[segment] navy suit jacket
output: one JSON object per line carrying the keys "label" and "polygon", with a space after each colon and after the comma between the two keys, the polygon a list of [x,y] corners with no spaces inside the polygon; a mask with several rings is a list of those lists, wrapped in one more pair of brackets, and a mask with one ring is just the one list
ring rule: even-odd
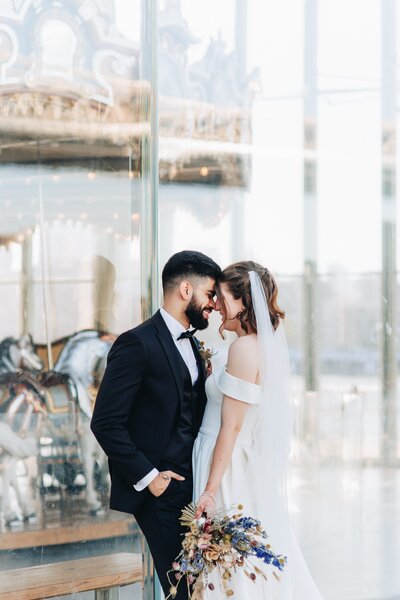
{"label": "navy suit jacket", "polygon": [[[159,467],[171,437],[178,423],[184,390],[183,374],[179,364],[179,352],[161,314],[159,310],[154,316],[140,325],[120,335],[110,349],[106,368],[97,397],[91,422],[91,429],[108,458],[111,478],[110,508],[133,514],[146,497],[146,492],[138,492],[132,487],[155,467]],[[200,427],[206,401],[203,385],[194,409],[196,431]]]}

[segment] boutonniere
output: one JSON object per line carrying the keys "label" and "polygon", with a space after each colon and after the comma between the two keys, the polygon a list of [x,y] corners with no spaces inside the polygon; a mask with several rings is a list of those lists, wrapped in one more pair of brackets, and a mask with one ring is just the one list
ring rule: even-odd
{"label": "boutonniere", "polygon": [[214,357],[215,352],[211,349],[205,347],[205,345],[204,341],[199,341],[199,351],[201,359],[204,365],[205,372],[207,377],[212,373],[212,364],[211,359],[213,355]]}

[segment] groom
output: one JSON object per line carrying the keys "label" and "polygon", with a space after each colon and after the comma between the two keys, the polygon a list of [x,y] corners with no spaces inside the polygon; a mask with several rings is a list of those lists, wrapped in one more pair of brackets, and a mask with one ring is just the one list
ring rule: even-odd
{"label": "groom", "polygon": [[[199,252],[183,251],[172,256],[165,265],[162,274],[164,298],[163,306],[149,320],[119,336],[110,351],[107,366],[97,398],[91,423],[92,431],[108,457],[111,480],[110,508],[133,514],[148,542],[165,596],[170,592],[167,573],[180,550],[182,529],[178,521],[181,509],[192,500],[192,472],[191,459],[193,444],[202,420],[206,401],[204,386],[205,372],[197,344],[189,327],[201,330],[207,327],[210,314],[214,308],[215,284],[221,269],[212,259]],[[187,599],[186,584],[179,585],[177,600]]]}

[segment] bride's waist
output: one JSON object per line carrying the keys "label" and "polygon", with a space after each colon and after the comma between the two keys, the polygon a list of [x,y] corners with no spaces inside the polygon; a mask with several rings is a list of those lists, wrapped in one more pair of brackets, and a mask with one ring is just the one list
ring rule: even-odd
{"label": "bride's waist", "polygon": [[[219,433],[219,430],[214,430],[201,426],[198,433],[198,437],[202,436],[208,439],[213,441],[215,443]],[[236,441],[236,446],[254,446],[254,437],[250,434],[248,435],[242,435],[244,436],[239,435]]]}

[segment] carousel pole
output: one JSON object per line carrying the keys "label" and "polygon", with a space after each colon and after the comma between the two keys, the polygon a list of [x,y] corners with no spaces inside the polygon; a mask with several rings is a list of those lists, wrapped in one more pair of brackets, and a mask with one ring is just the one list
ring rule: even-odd
{"label": "carousel pole", "polygon": [[54,364],[52,351],[51,340],[53,329],[50,288],[49,275],[49,265],[48,246],[47,231],[44,216],[43,191],[42,180],[42,175],[38,144],[37,146],[38,180],[39,214],[40,235],[41,257],[41,263],[42,285],[44,313],[45,329],[47,351],[48,363],[48,367],[51,371],[54,367]]}
{"label": "carousel pole", "polygon": [[[142,107],[146,117],[150,122],[150,133],[143,135],[141,147],[141,204],[140,227],[141,261],[141,316],[143,320],[149,318],[156,310],[159,304],[158,241],[158,189],[159,181],[158,158],[158,0],[141,0],[141,11],[142,21],[141,34],[140,79],[150,85],[148,91],[144,87]],[[143,575],[143,600],[157,600],[161,597],[160,592],[160,585],[154,571],[154,567],[149,548],[146,541],[142,535]]]}
{"label": "carousel pole", "polygon": [[142,0],[142,33],[140,66],[141,70],[141,80],[149,83],[149,90],[144,89],[142,107],[146,117],[150,122],[149,133],[145,133],[142,138],[141,157],[141,211],[140,228],[141,250],[141,304],[142,318],[145,319],[152,315],[159,306],[158,244],[158,190],[159,180],[158,157],[158,0]]}
{"label": "carousel pole", "polygon": [[30,290],[32,274],[32,237],[31,235],[23,237],[22,246],[21,269],[21,284],[20,307],[20,313],[21,333],[24,335],[31,333],[30,320],[30,314],[29,307],[31,295]]}

